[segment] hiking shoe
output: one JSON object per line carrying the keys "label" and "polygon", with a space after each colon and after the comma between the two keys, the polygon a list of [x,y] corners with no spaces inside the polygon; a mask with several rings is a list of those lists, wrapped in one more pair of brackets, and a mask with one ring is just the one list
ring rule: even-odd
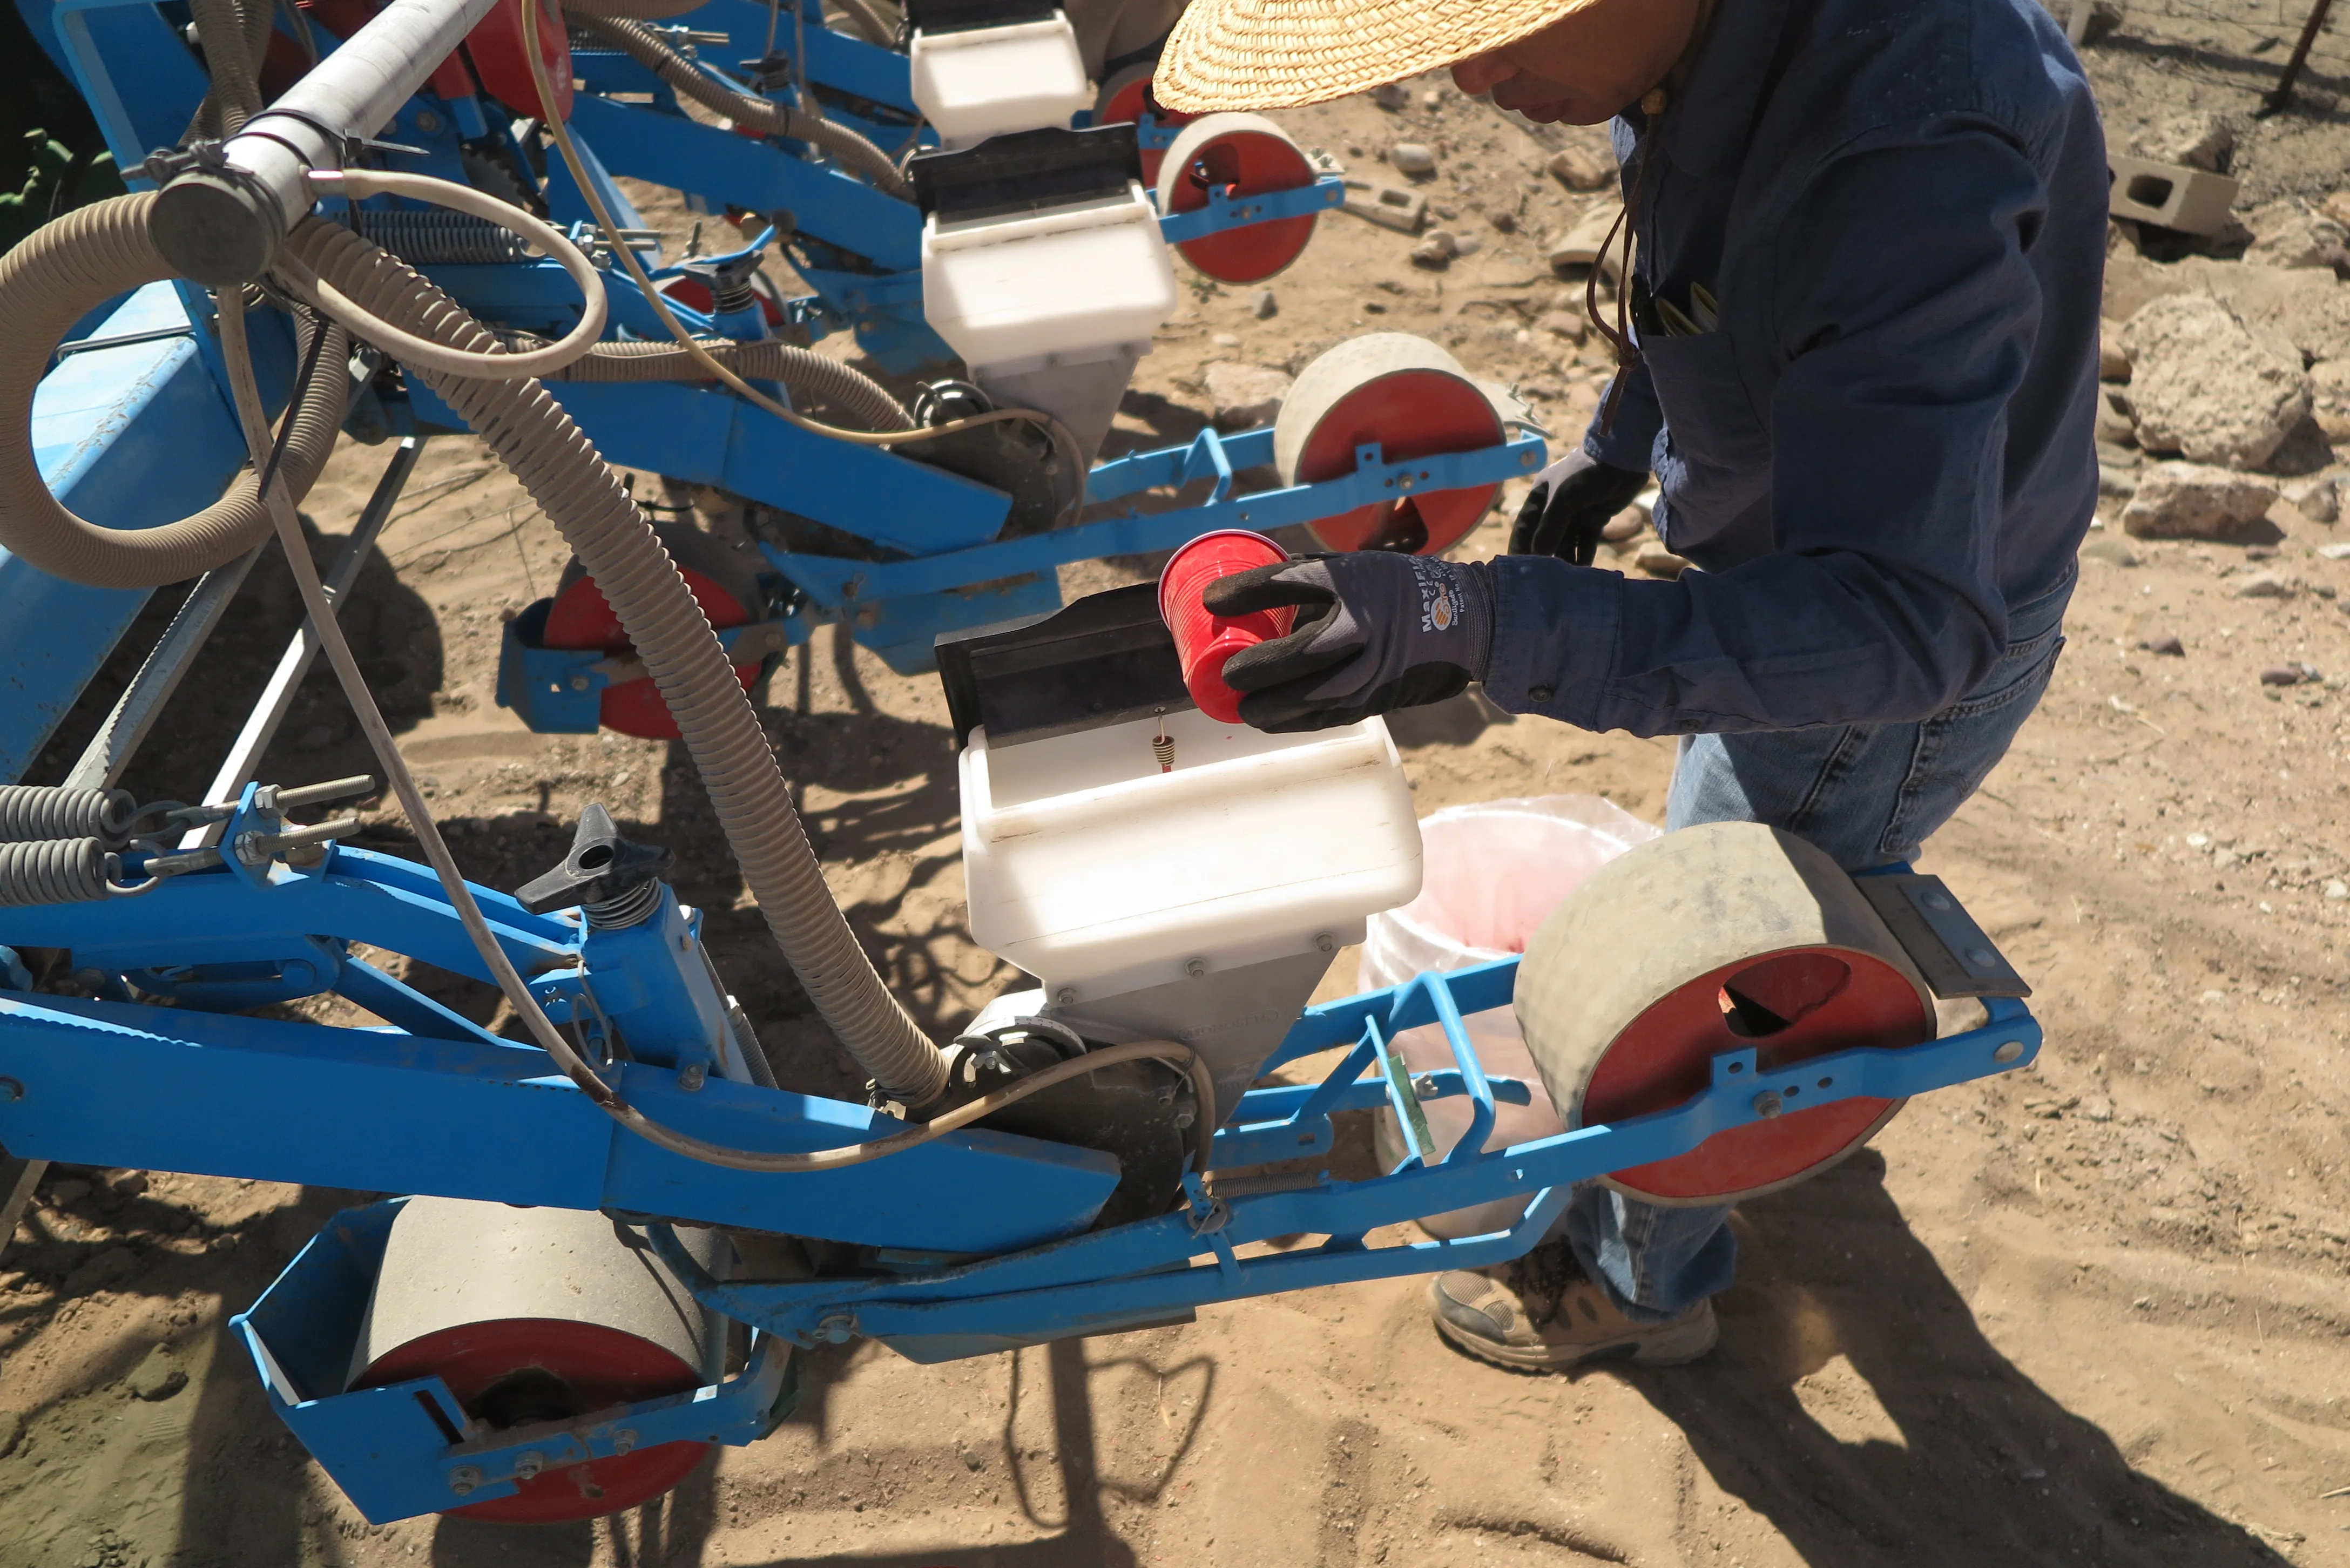
{"label": "hiking shoe", "polygon": [[1649,1366],[1678,1366],[1703,1357],[1716,1344],[1718,1325],[1709,1299],[1668,1322],[1649,1324],[1632,1321],[1567,1258],[1565,1266],[1537,1254],[1567,1249],[1556,1241],[1494,1272],[1451,1271],[1431,1279],[1429,1294],[1435,1326],[1445,1338],[1469,1354],[1499,1366],[1526,1371],[1561,1370],[1590,1361],[1625,1359]]}

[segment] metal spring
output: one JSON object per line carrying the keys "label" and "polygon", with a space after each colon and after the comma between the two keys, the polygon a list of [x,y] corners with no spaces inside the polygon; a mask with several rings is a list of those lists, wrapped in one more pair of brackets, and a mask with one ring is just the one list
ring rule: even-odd
{"label": "metal spring", "polygon": [[72,788],[18,784],[0,786],[0,842],[13,843],[83,838],[119,840],[132,824],[136,806],[131,793],[121,789]]}
{"label": "metal spring", "polygon": [[0,907],[22,907],[54,903],[94,901],[110,897],[108,856],[99,839],[90,836],[44,841],[0,844]]}
{"label": "metal spring", "polygon": [[1163,774],[1171,772],[1175,749],[1172,738],[1161,733],[1155,738],[1151,743],[1154,755]]}
{"label": "metal spring", "polygon": [[525,241],[494,223],[464,213],[421,210],[362,210],[354,223],[351,212],[347,207],[326,214],[339,225],[351,229],[411,265],[502,265],[524,263],[534,260]]}
{"label": "metal spring", "polygon": [[650,878],[608,900],[587,902],[583,906],[589,929],[609,930],[627,928],[641,922],[652,913],[660,899],[661,884],[658,879]]}

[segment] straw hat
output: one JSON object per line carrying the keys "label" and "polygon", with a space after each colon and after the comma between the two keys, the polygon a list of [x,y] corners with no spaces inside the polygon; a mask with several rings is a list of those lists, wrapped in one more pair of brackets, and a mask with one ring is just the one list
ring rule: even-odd
{"label": "straw hat", "polygon": [[1153,95],[1169,109],[1190,113],[1299,106],[1347,96],[1513,44],[1590,5],[1593,0],[1191,0],[1162,50],[1153,81]]}

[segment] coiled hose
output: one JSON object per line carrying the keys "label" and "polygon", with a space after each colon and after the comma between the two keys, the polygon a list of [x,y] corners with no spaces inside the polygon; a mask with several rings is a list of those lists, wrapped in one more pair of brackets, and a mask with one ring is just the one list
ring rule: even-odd
{"label": "coiled hose", "polygon": [[[552,395],[537,381],[494,382],[415,370],[491,448],[558,529],[617,613],[680,727],[749,888],[779,946],[818,1011],[851,1054],[889,1096],[914,1106],[933,1099],[946,1082],[944,1058],[882,982],[837,908],[806,838],[767,739],[696,600],[628,492]],[[374,317],[457,350],[486,354],[498,347],[494,337],[428,281],[380,248],[334,224],[312,216],[296,227],[286,252]]]}
{"label": "coiled hose", "polygon": [[[847,365],[803,348],[774,340],[739,342],[724,339],[702,339],[702,348],[736,374],[747,379],[780,381],[856,417],[868,430],[884,431],[911,430],[917,422],[881,384]],[[554,379],[559,380],[599,383],[708,380],[711,375],[689,351],[671,342],[600,342]]]}
{"label": "coiled hose", "polygon": [[328,220],[357,232],[417,266],[445,265],[513,265],[532,260],[529,244],[517,234],[470,213],[432,209],[355,210],[339,204],[325,215]]}
{"label": "coiled hose", "polygon": [[0,842],[11,843],[76,838],[119,840],[130,826],[135,813],[135,799],[128,790],[107,788],[75,788],[18,784],[0,786]]}
{"label": "coiled hose", "polygon": [[890,196],[911,201],[911,184],[884,151],[854,131],[814,115],[724,87],[674,50],[643,23],[629,18],[582,15],[569,18],[580,31],[622,50],[679,93],[727,118],[770,136],[805,141],[830,152]]}
{"label": "coiled hose", "polygon": [[[255,473],[243,473],[216,503],[178,522],[141,530],[94,525],[59,504],[44,480],[27,432],[34,398],[52,350],[82,316],[111,297],[176,275],[148,236],[148,214],[155,194],[142,192],[78,209],[42,227],[0,258],[0,323],[6,323],[10,350],[0,358],[0,545],[45,572],[78,583],[109,588],[148,588],[192,578],[239,556],[268,536],[272,525]],[[328,372],[315,377],[285,439],[280,472],[296,501],[308,493],[334,447],[348,396],[348,337],[341,327],[329,325],[319,358]],[[316,327],[306,320],[299,328],[306,356]]]}
{"label": "coiled hose", "polygon": [[53,903],[94,901],[109,897],[107,855],[99,840],[93,836],[0,844],[0,907],[25,907]]}

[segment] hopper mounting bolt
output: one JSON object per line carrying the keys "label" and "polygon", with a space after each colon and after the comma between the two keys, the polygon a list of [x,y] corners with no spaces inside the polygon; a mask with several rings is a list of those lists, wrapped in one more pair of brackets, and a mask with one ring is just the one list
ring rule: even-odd
{"label": "hopper mounting bolt", "polygon": [[534,1479],[546,1468],[545,1455],[531,1449],[516,1456],[513,1463],[514,1472],[518,1480],[528,1480]]}
{"label": "hopper mounting bolt", "polygon": [[1753,1097],[1752,1107],[1757,1115],[1766,1119],[1777,1116],[1782,1114],[1783,1107],[1781,1096],[1777,1092],[1766,1090]]}
{"label": "hopper mounting bolt", "polygon": [[817,1334],[830,1344],[846,1344],[855,1334],[855,1323],[853,1317],[845,1314],[835,1314],[823,1318],[816,1326]]}
{"label": "hopper mounting bolt", "polygon": [[458,1466],[451,1471],[448,1479],[451,1490],[456,1495],[462,1497],[469,1494],[482,1483],[482,1472],[475,1466]]}
{"label": "hopper mounting bolt", "polygon": [[1204,978],[1209,970],[1206,961],[1201,958],[1195,958],[1184,961],[1183,971],[1188,978],[1194,980]]}

